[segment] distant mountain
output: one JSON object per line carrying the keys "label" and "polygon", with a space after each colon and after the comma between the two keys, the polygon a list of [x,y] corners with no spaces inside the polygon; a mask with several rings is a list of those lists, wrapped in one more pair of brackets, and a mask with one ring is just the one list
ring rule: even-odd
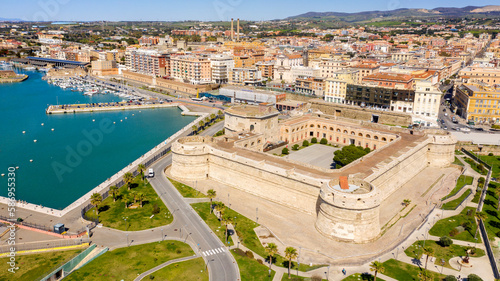
{"label": "distant mountain", "polygon": [[0,22],[18,22],[23,21],[23,20],[16,18],[4,18],[0,17]]}
{"label": "distant mountain", "polygon": [[389,19],[394,18],[404,18],[411,17],[415,18],[424,17],[438,17],[436,16],[444,17],[463,17],[468,15],[479,14],[497,15],[500,16],[500,6],[491,5],[482,7],[478,6],[469,6],[461,8],[447,7],[441,7],[433,9],[409,9],[405,8],[385,11],[367,11],[354,13],[332,12],[310,12],[286,18],[287,19],[311,19],[332,20],[336,20],[348,22],[368,21],[377,18],[385,18]]}

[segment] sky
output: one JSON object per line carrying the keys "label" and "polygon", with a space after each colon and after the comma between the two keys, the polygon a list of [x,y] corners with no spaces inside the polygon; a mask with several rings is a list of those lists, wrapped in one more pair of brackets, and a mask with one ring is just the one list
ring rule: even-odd
{"label": "sky", "polygon": [[471,5],[475,6],[498,5],[498,0],[466,0],[421,0],[417,1],[411,0],[352,0],[348,1],[330,0],[197,0],[178,0],[174,1],[168,0],[24,0],[18,1],[0,0],[0,18],[17,19],[32,21],[94,21],[98,20],[117,21],[138,21],[142,20],[165,21],[199,20],[204,21],[226,21],[232,18],[244,20],[266,20],[286,18],[311,11],[320,12],[355,12],[377,10],[383,11],[404,8],[425,8],[430,9],[438,7],[463,7]]}

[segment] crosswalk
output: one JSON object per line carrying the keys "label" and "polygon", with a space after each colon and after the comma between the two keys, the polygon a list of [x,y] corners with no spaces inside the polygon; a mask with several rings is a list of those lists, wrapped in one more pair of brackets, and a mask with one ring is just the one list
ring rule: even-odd
{"label": "crosswalk", "polygon": [[206,257],[208,256],[217,254],[226,252],[228,251],[226,247],[221,247],[219,248],[207,250],[203,252],[202,253],[204,257]]}

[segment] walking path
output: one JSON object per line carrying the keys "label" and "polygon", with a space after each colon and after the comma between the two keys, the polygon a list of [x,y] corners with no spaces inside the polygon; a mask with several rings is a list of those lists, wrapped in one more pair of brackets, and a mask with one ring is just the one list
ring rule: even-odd
{"label": "walking path", "polygon": [[147,271],[141,274],[136,278],[135,277],[134,281],[138,281],[141,280],[148,275],[157,271],[171,264],[186,261],[197,258],[200,256],[198,255],[194,255],[192,256],[186,257],[168,261]]}

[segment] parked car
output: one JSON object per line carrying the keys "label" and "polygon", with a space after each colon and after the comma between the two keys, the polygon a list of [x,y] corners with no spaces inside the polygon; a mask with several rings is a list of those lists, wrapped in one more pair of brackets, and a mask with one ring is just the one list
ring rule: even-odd
{"label": "parked car", "polygon": [[150,178],[154,177],[154,171],[151,167],[148,171],[148,177]]}

